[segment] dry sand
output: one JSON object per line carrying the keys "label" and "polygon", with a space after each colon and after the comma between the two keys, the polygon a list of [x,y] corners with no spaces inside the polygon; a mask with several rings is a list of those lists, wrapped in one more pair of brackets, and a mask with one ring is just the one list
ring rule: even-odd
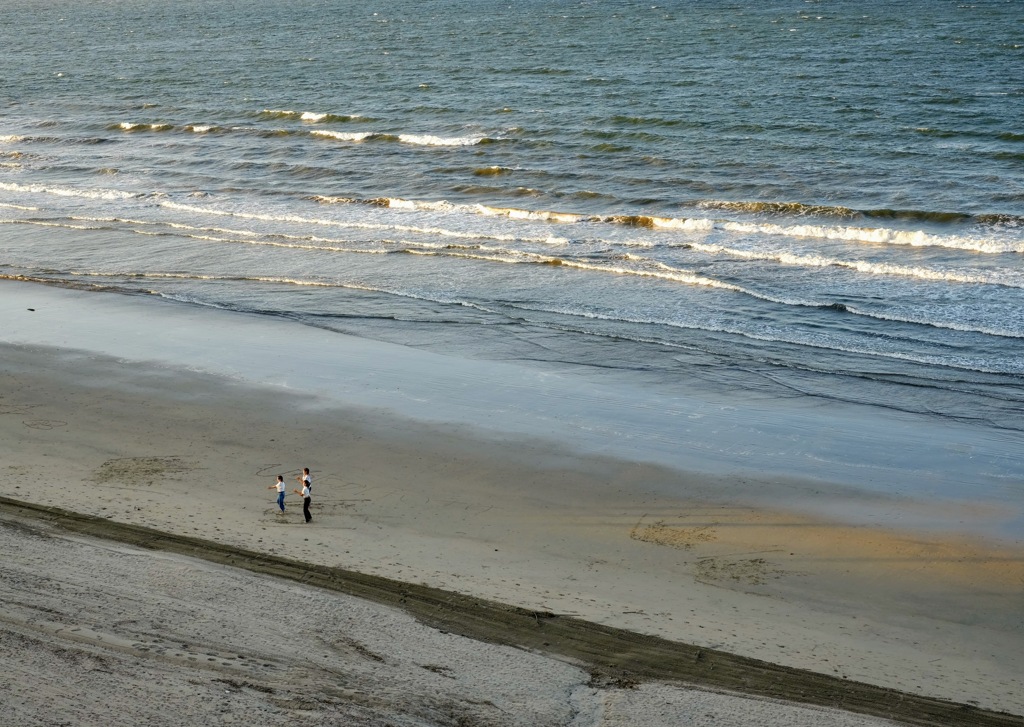
{"label": "dry sand", "polygon": [[513,647],[487,644],[426,626],[401,611],[374,603],[236,569],[94,539],[75,537],[9,516],[0,521],[0,546],[7,555],[0,567],[0,596],[5,606],[0,622],[0,646],[4,655],[3,724],[13,727],[56,725],[387,725],[597,726],[750,725],[877,727],[892,723],[848,713],[652,682],[623,685],[598,679],[579,666]]}
{"label": "dry sand", "polygon": [[[713,493],[766,487],[812,491],[816,483],[782,480],[733,482],[585,453],[521,437],[496,437],[365,408],[328,406],[314,398],[199,373],[53,348],[0,345],[0,467],[8,497],[290,559],[462,593],[543,614],[555,614],[892,690],[1018,715],[1024,715],[1024,547],[955,534],[886,530],[751,506]],[[3,566],[5,703],[16,705],[17,724],[235,724],[573,724],[867,724],[831,714],[795,711],[765,700],[735,700],[642,677],[632,690],[592,682],[588,664],[440,634],[388,608],[206,564],[63,536],[43,538],[4,526],[5,552],[18,554]],[[291,488],[301,466],[313,468],[314,523],[303,525],[299,498],[289,493],[285,515],[278,515],[269,486],[281,472]],[[953,710],[947,723],[1020,723],[976,710]]]}

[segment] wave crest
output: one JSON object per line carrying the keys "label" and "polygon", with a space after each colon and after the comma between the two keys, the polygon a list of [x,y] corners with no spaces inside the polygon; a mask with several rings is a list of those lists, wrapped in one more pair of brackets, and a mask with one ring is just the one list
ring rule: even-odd
{"label": "wave crest", "polygon": [[276,109],[265,109],[258,114],[262,117],[273,119],[291,119],[309,123],[346,123],[366,119],[357,114],[338,114],[326,112],[300,111]]}
{"label": "wave crest", "polygon": [[132,132],[165,132],[174,130],[174,125],[167,123],[147,123],[125,122],[109,125],[107,130],[118,130]]}

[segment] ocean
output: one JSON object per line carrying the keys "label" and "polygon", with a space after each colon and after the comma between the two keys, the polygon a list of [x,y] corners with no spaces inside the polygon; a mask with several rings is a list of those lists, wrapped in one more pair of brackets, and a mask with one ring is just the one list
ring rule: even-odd
{"label": "ocean", "polygon": [[1024,471],[1012,449],[1024,441],[1024,48],[1020,4],[1011,0],[879,2],[584,1],[347,3],[328,0],[167,2],[163,0],[20,0],[5,4],[0,29],[0,277],[121,295],[156,296],[188,306],[240,311],[466,359],[503,361],[580,374],[611,387],[626,380],[665,400],[692,392],[792,407],[856,406],[970,428],[1008,451],[995,476],[1019,497]]}

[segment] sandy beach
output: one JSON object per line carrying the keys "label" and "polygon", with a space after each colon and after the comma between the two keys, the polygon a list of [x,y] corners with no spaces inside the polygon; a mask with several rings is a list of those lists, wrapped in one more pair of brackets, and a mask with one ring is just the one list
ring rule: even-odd
{"label": "sandy beach", "polygon": [[677,725],[747,725],[878,727],[894,723],[834,709],[806,706],[715,689],[618,676],[536,651],[472,639],[422,623],[398,608],[191,558],[69,534],[35,518],[21,519],[6,509],[0,523],[0,542],[13,557],[5,559],[0,591],[6,607],[0,631],[7,673],[2,693],[7,725],[177,725],[186,724],[263,725]]}
{"label": "sandy beach", "polygon": [[[897,508],[908,522],[1000,522],[1011,515],[987,503],[894,501],[804,478],[732,476],[670,467],[515,431],[473,426],[434,406],[434,417],[396,412],[394,398],[423,360],[398,347],[352,339],[380,367],[349,372],[376,382],[339,402],[282,375],[261,380],[223,366],[220,374],[169,360],[145,334],[155,332],[188,355],[224,345],[226,329],[240,358],[245,338],[279,363],[304,346],[317,346],[315,330],[224,316],[214,328],[192,328],[188,308],[7,282],[1,287],[0,449],[9,498],[305,563],[400,581],[900,692],[977,708],[951,709],[946,723],[978,724],[1024,714],[1024,545],[1013,539],[983,538],[976,529],[886,527],[787,506],[820,491],[823,503],[840,492],[850,512]],[[596,683],[586,666],[534,650],[484,643],[435,630],[391,607],[185,558],[67,534],[42,520],[7,514],[0,535],[13,559],[4,565],[6,697],[19,724],[177,724],[209,719],[218,724],[878,724],[869,717],[718,694],[713,684],[688,690],[675,683],[618,674],[632,688]],[[303,524],[295,477],[304,465],[314,472],[313,523]],[[287,512],[279,514],[270,487],[278,473],[288,482]],[[494,383],[472,379],[463,396]],[[763,493],[789,493],[770,508]]]}

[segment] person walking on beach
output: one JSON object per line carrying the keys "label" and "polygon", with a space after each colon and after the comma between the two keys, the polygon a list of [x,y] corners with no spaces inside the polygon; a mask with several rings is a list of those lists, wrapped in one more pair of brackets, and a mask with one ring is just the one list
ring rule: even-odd
{"label": "person walking on beach", "polygon": [[303,486],[307,486],[311,492],[312,487],[312,480],[309,468],[305,467],[302,475],[296,477],[297,481],[299,481]]}
{"label": "person walking on beach", "polygon": [[303,498],[303,513],[305,520],[305,524],[311,522],[312,518],[310,512],[311,497],[310,490],[311,490],[310,483],[304,481],[302,490],[292,490],[297,494],[301,495]]}
{"label": "person walking on beach", "polygon": [[269,487],[268,489],[276,489],[278,494],[277,503],[282,513],[285,512],[285,507],[284,502],[286,486],[285,485],[283,475],[277,475],[277,482]]}

